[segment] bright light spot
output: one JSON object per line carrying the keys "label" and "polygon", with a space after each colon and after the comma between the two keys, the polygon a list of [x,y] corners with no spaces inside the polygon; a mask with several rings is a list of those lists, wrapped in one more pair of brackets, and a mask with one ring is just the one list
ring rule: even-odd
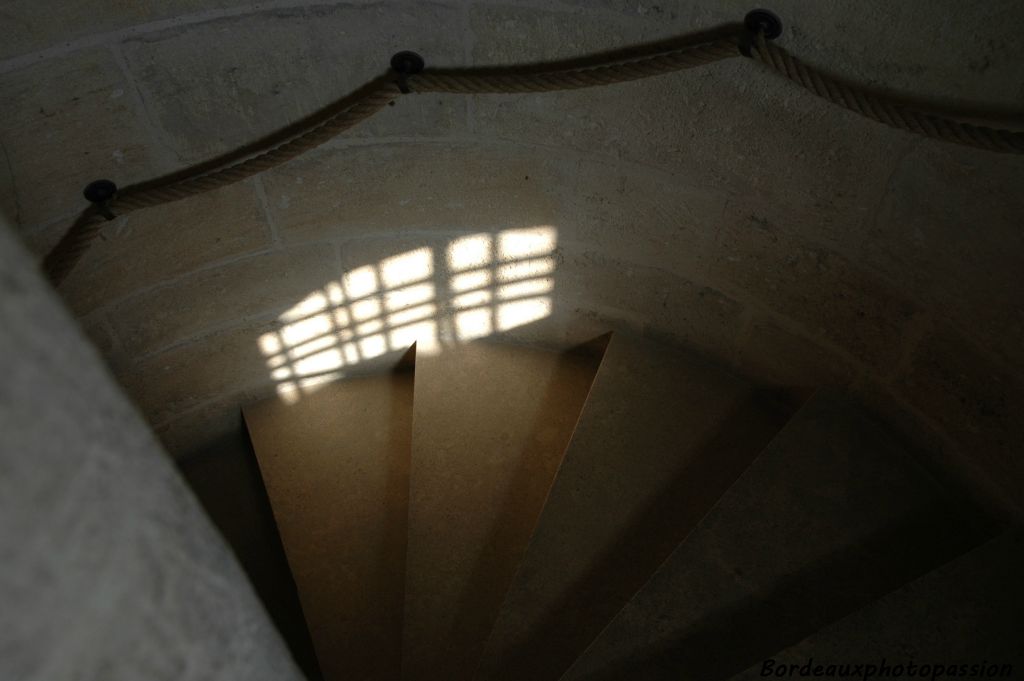
{"label": "bright light spot", "polygon": [[329,282],[325,289],[330,306],[336,307],[341,305],[345,302],[345,298],[341,284],[337,282]]}
{"label": "bright light spot", "polygon": [[345,329],[352,323],[352,319],[349,310],[345,308],[339,308],[334,311],[333,317],[335,325],[340,329]]}
{"label": "bright light spot", "polygon": [[261,335],[257,343],[282,400],[291,404],[316,386],[344,377],[347,369],[371,358],[404,351],[415,343],[419,354],[435,354],[442,350],[442,333],[446,342],[465,342],[534,322],[551,314],[554,285],[556,230],[547,226],[465,236],[449,242],[442,266],[430,247],[417,248],[346,272],[341,278],[312,293],[278,318],[281,329]]}
{"label": "bright light spot", "polygon": [[388,316],[386,321],[388,326],[393,327],[397,327],[406,325],[416,321],[435,316],[437,311],[436,305],[432,304],[428,304],[399,311]]}
{"label": "bright light spot", "polygon": [[425,320],[418,323],[397,327],[390,332],[389,341],[392,347],[408,347],[416,342],[418,354],[434,354],[440,349],[437,340],[437,323],[432,320]]}
{"label": "bright light spot", "polygon": [[345,367],[345,362],[339,349],[335,347],[309,356],[296,361],[293,364],[295,375],[300,377],[313,376]]}
{"label": "bright light spot", "polygon": [[383,319],[378,318],[356,326],[356,336],[358,337],[367,336],[380,331],[384,328],[385,324]]}
{"label": "bright light spot", "polygon": [[449,245],[447,261],[451,271],[456,272],[483,267],[492,263],[492,236],[488,234],[481,234],[458,239]]}
{"label": "bright light spot", "polygon": [[384,286],[388,288],[393,288],[427,279],[433,274],[433,260],[431,248],[422,248],[383,260],[380,267]]}
{"label": "bright light spot", "polygon": [[297,385],[289,380],[287,382],[279,383],[276,388],[277,393],[282,402],[289,405],[297,403],[301,397]]}
{"label": "bright light spot", "polygon": [[491,314],[491,310],[487,309],[476,309],[457,313],[455,319],[456,332],[459,340],[465,341],[483,337],[492,333]]}
{"label": "bright light spot", "polygon": [[550,227],[538,227],[529,229],[506,230],[499,235],[499,258],[502,260],[521,259],[550,254],[554,251],[556,243],[555,230]]}
{"label": "bright light spot", "polygon": [[385,307],[390,311],[395,311],[408,307],[431,301],[435,299],[435,286],[431,283],[423,283],[405,287],[385,294]]}
{"label": "bright light spot", "polygon": [[357,321],[361,321],[378,317],[382,314],[383,308],[379,299],[372,298],[353,303],[350,307],[352,317]]}
{"label": "bright light spot", "polygon": [[536,258],[530,260],[509,262],[499,266],[497,272],[497,279],[502,282],[510,282],[523,279],[528,279],[550,274],[554,271],[555,265],[553,258]]}
{"label": "bright light spot", "polygon": [[510,284],[503,285],[498,288],[498,298],[504,300],[515,298],[520,298],[539,295],[551,292],[554,286],[553,281],[549,278],[542,278],[522,281]]}
{"label": "bright light spot", "polygon": [[491,303],[492,295],[491,291],[485,289],[459,295],[452,299],[452,306],[459,309],[478,307]]}
{"label": "bright light spot", "polygon": [[303,378],[298,381],[298,385],[304,392],[308,392],[308,389],[329,383],[341,378],[345,375],[340,372],[329,372],[309,377]]}
{"label": "bright light spot", "polygon": [[275,333],[266,333],[261,336],[259,340],[259,346],[262,353],[266,356],[274,355],[282,351],[282,346],[277,334]]}
{"label": "bright light spot", "polygon": [[551,312],[551,299],[545,298],[526,299],[499,305],[497,311],[497,317],[498,329],[502,331],[508,330],[549,316]]}
{"label": "bright light spot", "polygon": [[368,266],[364,266],[348,272],[342,278],[343,291],[347,294],[347,298],[351,300],[361,298],[365,296],[370,295],[378,291],[378,285],[376,273],[373,267]]}
{"label": "bright light spot", "polygon": [[324,293],[318,291],[310,295],[281,316],[279,320],[283,322],[293,322],[298,321],[327,309],[329,304],[327,298]]}
{"label": "bright light spot", "polygon": [[320,314],[304,320],[287,325],[280,330],[281,337],[285,344],[291,348],[329,333],[333,327],[329,315]]}
{"label": "bright light spot", "polygon": [[490,271],[486,270],[477,270],[454,275],[450,278],[449,287],[452,291],[459,292],[471,290],[484,287],[490,285],[492,281],[492,277]]}
{"label": "bright light spot", "polygon": [[361,358],[360,357],[359,350],[355,342],[348,342],[341,347],[345,358],[349,364],[355,364],[359,362]]}
{"label": "bright light spot", "polygon": [[336,346],[337,340],[333,334],[324,334],[308,342],[297,345],[288,349],[284,356],[286,360],[297,360],[326,349]]}
{"label": "bright light spot", "polygon": [[382,355],[386,353],[388,349],[386,338],[383,334],[378,334],[366,338],[359,342],[359,348],[364,360]]}

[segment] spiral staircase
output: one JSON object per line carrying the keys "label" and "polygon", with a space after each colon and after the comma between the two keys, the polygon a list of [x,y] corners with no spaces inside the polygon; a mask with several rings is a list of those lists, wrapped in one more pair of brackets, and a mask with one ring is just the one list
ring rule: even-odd
{"label": "spiral staircase", "polygon": [[430,356],[412,347],[392,369],[335,382],[295,400],[269,399],[245,408],[244,418],[305,623],[289,635],[293,651],[311,643],[316,662],[305,673],[322,679],[529,681],[696,680],[760,678],[819,659],[873,664],[886,656],[954,663],[1014,663],[1024,647],[1016,622],[1024,588],[1016,576],[1024,565],[1024,542],[1017,531],[1006,530],[952,486],[938,482],[915,448],[844,394],[766,390],[670,345],[617,332],[571,348],[554,350],[481,340]]}

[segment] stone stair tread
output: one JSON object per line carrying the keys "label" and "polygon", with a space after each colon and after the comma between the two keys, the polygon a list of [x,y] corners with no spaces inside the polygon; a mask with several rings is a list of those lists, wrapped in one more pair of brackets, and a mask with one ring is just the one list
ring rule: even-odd
{"label": "stone stair tread", "polygon": [[726,679],[970,549],[991,536],[995,526],[972,504],[939,486],[897,436],[842,395],[816,393],[695,530],[562,678],[567,681]]}
{"label": "stone stair tread", "polygon": [[408,502],[408,482],[414,377],[411,368],[404,366],[394,371],[317,386],[291,403],[276,397],[244,408],[244,416],[325,681],[359,678],[398,681],[400,668]]}
{"label": "stone stair tread", "polygon": [[481,653],[485,639],[532,531],[593,381],[605,342],[561,352],[488,342],[474,342],[417,358],[408,542],[408,570],[403,638],[404,679],[421,681],[466,678]]}
{"label": "stone stair tread", "polygon": [[612,337],[585,408],[516,578],[506,597],[477,672],[476,679],[554,681],[642,585],[786,422],[792,410],[747,383],[676,348],[618,333]]}
{"label": "stone stair tread", "polygon": [[[881,678],[883,663],[889,666],[891,677],[897,665],[903,665],[903,673],[910,677],[909,664],[929,665],[933,673],[939,664],[945,669],[953,665],[957,671],[937,678],[968,677],[974,665],[982,665],[983,673],[974,676],[981,679],[995,666],[1002,678],[1012,678],[1003,672],[1006,664],[1019,673],[1024,667],[1024,629],[1020,625],[1021,607],[1024,601],[1024,534],[1019,529],[1008,531],[794,645],[769,657],[774,661],[771,669],[808,666],[812,675],[816,666],[843,665],[875,665]],[[763,678],[764,661],[733,677],[733,681],[744,681]]]}

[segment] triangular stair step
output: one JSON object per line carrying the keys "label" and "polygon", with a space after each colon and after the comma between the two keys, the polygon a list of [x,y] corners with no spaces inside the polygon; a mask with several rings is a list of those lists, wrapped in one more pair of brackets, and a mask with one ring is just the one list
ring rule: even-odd
{"label": "triangular stair step", "polygon": [[401,678],[401,643],[414,375],[410,352],[395,371],[317,386],[294,400],[270,399],[243,409],[245,419],[325,681],[364,679],[396,681]]}
{"label": "triangular stair step", "polygon": [[[826,676],[828,665],[837,665],[833,677],[839,674],[841,665],[876,665],[874,678],[910,678],[912,673],[923,678],[1018,678],[1024,668],[1024,629],[1020,621],[1024,595],[1024,532],[1015,529],[998,537],[781,652],[772,654],[770,672],[795,665],[798,673],[788,676],[796,679],[806,665],[811,679],[818,664],[823,667],[821,676]],[[763,660],[732,680],[747,681],[765,678]],[[942,665],[943,672],[933,677],[937,665]],[[920,675],[922,664],[933,668]],[[918,665],[916,673],[909,669],[911,663]],[[889,668],[888,674],[880,667],[884,662]]]}
{"label": "triangular stair step", "polygon": [[610,341],[589,398],[526,555],[504,603],[476,675],[476,679],[550,681],[557,679],[677,546],[784,425],[794,409],[745,382],[674,347],[617,333]]}
{"label": "triangular stair step", "polygon": [[993,535],[991,521],[967,501],[939,487],[897,436],[842,397],[819,394],[810,400],[721,500],[715,508],[564,676],[562,681],[713,681],[726,679],[970,549]]}
{"label": "triangular stair step", "polygon": [[403,674],[407,681],[466,679],[479,656],[488,631],[535,524],[596,373],[604,341],[563,353],[493,343],[475,342],[417,359],[412,469],[410,483],[409,545],[405,619]]}

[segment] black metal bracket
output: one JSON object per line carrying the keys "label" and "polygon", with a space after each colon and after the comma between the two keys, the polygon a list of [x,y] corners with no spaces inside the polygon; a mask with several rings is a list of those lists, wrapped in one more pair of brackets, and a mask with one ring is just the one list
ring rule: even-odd
{"label": "black metal bracket", "polygon": [[398,76],[397,83],[402,94],[409,94],[411,90],[408,85],[408,76],[420,73],[425,69],[425,62],[423,57],[416,53],[411,51],[401,51],[392,56],[390,63],[390,67]]}
{"label": "black metal bracket", "polygon": [[743,21],[745,30],[739,42],[739,49],[743,56],[752,57],[752,49],[758,35],[762,35],[767,40],[774,40],[782,34],[783,26],[781,19],[772,11],[765,9],[755,9],[747,13]]}
{"label": "black metal bracket", "polygon": [[109,180],[102,179],[91,182],[87,185],[83,191],[84,197],[93,204],[99,214],[108,220],[113,220],[117,217],[110,209],[109,204],[117,194],[117,187],[115,183]]}

